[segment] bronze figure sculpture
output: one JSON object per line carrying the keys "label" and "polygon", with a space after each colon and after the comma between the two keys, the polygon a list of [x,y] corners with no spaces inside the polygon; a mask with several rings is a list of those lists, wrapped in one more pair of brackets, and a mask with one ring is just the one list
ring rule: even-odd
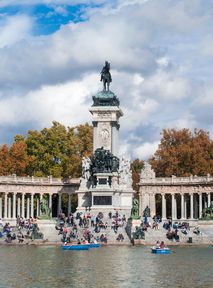
{"label": "bronze figure sculpture", "polygon": [[103,81],[103,91],[106,92],[106,91],[108,92],[109,90],[109,86],[112,81],[110,70],[110,63],[107,61],[105,61],[105,65],[102,69],[101,73],[101,77],[100,81]]}

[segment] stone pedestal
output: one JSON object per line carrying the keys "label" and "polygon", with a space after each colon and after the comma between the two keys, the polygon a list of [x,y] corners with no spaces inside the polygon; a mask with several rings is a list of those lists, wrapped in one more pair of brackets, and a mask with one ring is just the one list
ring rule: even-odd
{"label": "stone pedestal", "polygon": [[[117,211],[121,214],[125,214],[127,218],[131,215],[132,204],[132,200],[134,191],[131,187],[127,188],[119,185],[118,180],[118,175],[116,176],[112,173],[100,173],[96,175],[97,177],[97,185],[88,189],[81,189],[81,188],[77,191],[78,195],[78,206],[77,211],[82,212],[88,211],[91,213],[97,214],[99,212],[106,214],[110,212]],[[114,179],[117,178],[117,181]]]}
{"label": "stone pedestal", "polygon": [[128,218],[131,214],[132,204],[132,200],[134,192],[132,188],[132,174],[130,168],[130,161],[126,160],[123,158],[119,160],[118,156],[119,152],[119,118],[124,115],[119,106],[119,100],[113,92],[109,91],[100,91],[93,98],[93,105],[89,110],[93,118],[93,154],[91,158],[82,158],[82,175],[80,187],[78,191],[76,191],[78,195],[78,206],[77,211],[85,212],[86,211],[97,214],[98,212],[107,213],[117,210],[121,214],[125,214]]}
{"label": "stone pedestal", "polygon": [[120,127],[119,122],[119,118],[124,115],[123,114],[123,113],[119,107],[115,106],[94,106],[96,107],[91,107],[89,111],[90,111],[93,117],[93,151],[94,151],[98,148],[104,147],[103,148],[110,151],[113,155],[118,156],[119,150],[119,129]]}

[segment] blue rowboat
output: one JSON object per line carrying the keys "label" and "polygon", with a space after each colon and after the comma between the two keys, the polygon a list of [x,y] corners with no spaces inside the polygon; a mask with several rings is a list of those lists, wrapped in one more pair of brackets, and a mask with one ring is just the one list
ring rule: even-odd
{"label": "blue rowboat", "polygon": [[89,248],[89,245],[84,245],[78,244],[80,245],[63,245],[62,248],[64,250],[89,250],[90,246]]}
{"label": "blue rowboat", "polygon": [[99,248],[101,246],[100,243],[88,243],[90,244],[85,244],[89,246],[89,248]]}
{"label": "blue rowboat", "polygon": [[151,250],[153,254],[170,254],[170,252],[171,252],[169,248],[164,248],[164,249],[153,247]]}

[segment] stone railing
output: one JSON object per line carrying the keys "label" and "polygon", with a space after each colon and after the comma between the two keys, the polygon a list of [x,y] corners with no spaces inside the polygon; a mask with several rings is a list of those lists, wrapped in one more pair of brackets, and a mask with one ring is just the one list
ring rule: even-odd
{"label": "stone railing", "polygon": [[167,184],[191,184],[213,182],[213,176],[208,175],[206,176],[198,176],[194,175],[196,176],[182,177],[178,177],[174,176],[170,177],[165,177],[147,178],[142,178],[140,179],[140,183],[141,185],[146,184],[162,184],[160,185]]}
{"label": "stone railing", "polygon": [[18,184],[44,184],[53,185],[74,184],[78,184],[80,183],[80,179],[78,178],[68,178],[64,179],[58,178],[53,178],[52,176],[44,177],[37,177],[31,176],[33,177],[27,176],[23,177],[19,177],[14,174],[10,176],[0,176],[0,182],[1,184],[6,183],[11,184],[9,183]]}

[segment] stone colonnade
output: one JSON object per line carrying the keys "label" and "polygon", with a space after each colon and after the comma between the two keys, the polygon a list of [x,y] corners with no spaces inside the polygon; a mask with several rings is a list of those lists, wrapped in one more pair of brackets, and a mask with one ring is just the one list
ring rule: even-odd
{"label": "stone colonnade", "polygon": [[140,208],[140,215],[143,216],[143,212],[147,205],[150,209],[151,215],[161,214],[162,219],[166,219],[169,217],[182,220],[189,219],[197,219],[201,218],[203,209],[209,207],[213,199],[213,177],[209,175],[201,177],[196,176],[184,177],[176,177],[174,176],[166,178],[161,178],[155,177],[155,173],[150,166],[147,162],[141,173],[139,186]]}
{"label": "stone colonnade", "polygon": [[[156,210],[156,196],[158,196],[158,201],[160,200],[161,209],[160,213],[163,220],[167,219],[169,216],[173,219],[177,219],[184,220],[188,219],[192,220],[201,218],[203,209],[209,207],[211,203],[213,197],[213,193],[210,192],[206,193],[187,193],[179,194],[177,193],[173,194],[165,193],[153,195],[154,194],[149,194],[143,197],[142,203],[142,207],[141,216],[146,206],[151,207],[151,216],[158,214]],[[167,206],[170,206],[171,210],[168,212]],[[145,206],[143,205],[148,204]]]}
{"label": "stone colonnade", "polygon": [[[19,216],[24,218],[37,217],[41,215],[41,206],[42,198],[45,197],[50,212],[50,216],[52,216],[53,204],[57,205],[57,216],[62,210],[62,195],[65,194],[67,195],[67,211],[62,211],[67,215],[71,212],[72,204],[72,196],[79,187],[79,179],[69,179],[63,182],[61,179],[49,177],[48,178],[22,177],[16,177],[16,175],[11,176],[0,176],[0,218],[5,219],[15,219]],[[57,203],[53,203],[53,201],[57,201]]]}
{"label": "stone colonnade", "polygon": [[[53,194],[47,194],[19,193],[0,193],[0,218],[7,219],[15,219],[19,216],[24,218],[37,217],[41,215],[41,209],[40,204],[44,195],[48,200],[48,207],[50,210],[50,216],[52,216],[52,208]],[[72,195],[70,192],[68,195],[68,207],[67,211],[63,211],[67,215],[71,213],[72,201]],[[57,214],[59,214],[62,210],[62,194],[54,194],[58,195],[57,204],[58,202],[57,209]]]}

